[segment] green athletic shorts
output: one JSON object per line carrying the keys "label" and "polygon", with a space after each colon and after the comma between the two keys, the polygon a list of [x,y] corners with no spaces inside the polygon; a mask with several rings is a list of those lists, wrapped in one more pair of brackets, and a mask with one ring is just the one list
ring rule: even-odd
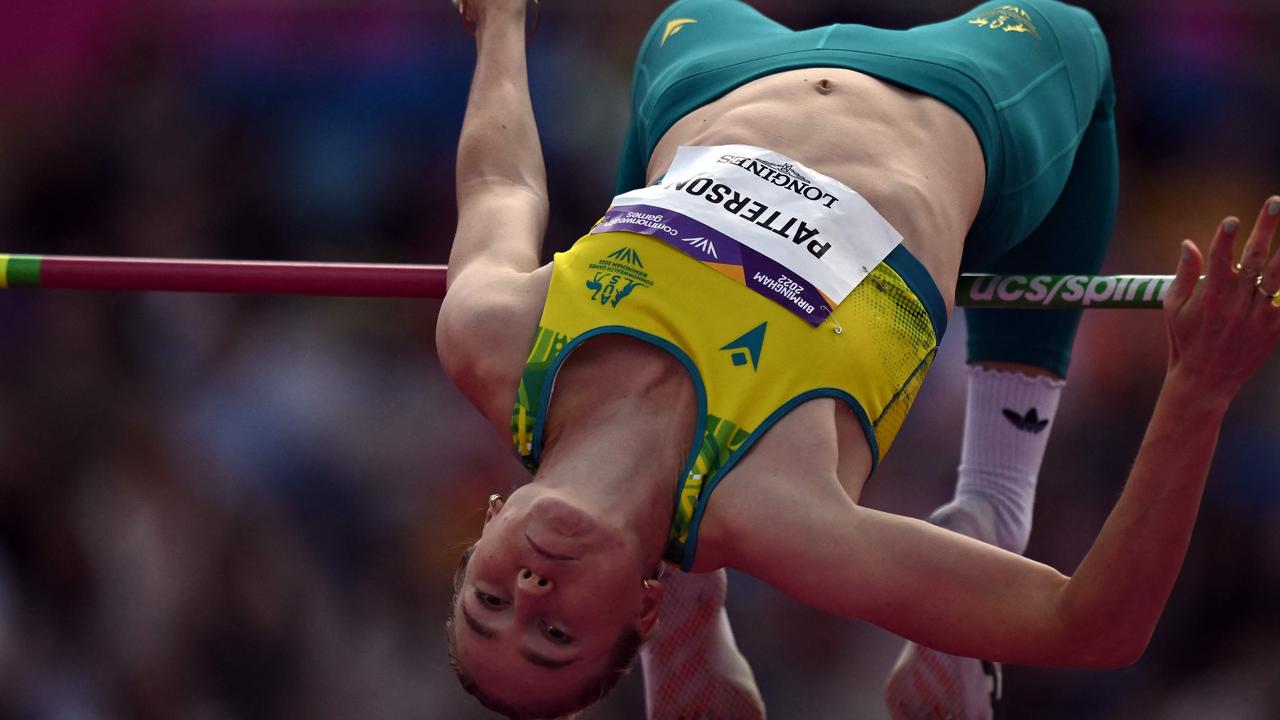
{"label": "green athletic shorts", "polygon": [[[985,3],[954,19],[905,30],[886,30],[855,24],[839,24],[793,32],[738,0],[679,0],[661,14],[645,38],[638,56],[632,87],[632,118],[619,170],[618,192],[643,186],[650,153],[665,132],[684,115],[750,81],[773,73],[807,67],[840,67],[862,72],[947,102],[969,122],[981,143],[986,163],[986,189],[979,214],[967,238],[962,269],[968,272],[1093,273],[1101,266],[1114,220],[1118,182],[1110,59],[1103,33],[1088,11],[1050,0]],[[1037,365],[1065,375],[1080,311],[968,310],[969,361],[993,360]]]}

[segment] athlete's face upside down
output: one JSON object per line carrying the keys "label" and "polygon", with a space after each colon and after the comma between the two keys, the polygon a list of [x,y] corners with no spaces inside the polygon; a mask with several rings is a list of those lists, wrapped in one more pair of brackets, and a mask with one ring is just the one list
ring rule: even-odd
{"label": "athlete's face upside down", "polygon": [[555,717],[591,704],[607,691],[628,666],[641,642],[654,631],[663,588],[657,580],[642,580],[652,573],[637,544],[623,529],[578,506],[561,493],[529,484],[514,492],[509,500],[491,499],[480,540],[467,551],[460,566],[448,629],[452,659],[465,688],[490,708],[518,716]]}

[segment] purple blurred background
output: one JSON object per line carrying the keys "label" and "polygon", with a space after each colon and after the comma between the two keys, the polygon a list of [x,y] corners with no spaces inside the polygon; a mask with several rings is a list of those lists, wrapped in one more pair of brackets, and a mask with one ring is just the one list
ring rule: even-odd
{"label": "purple blurred background", "polygon": [[[460,547],[478,532],[485,496],[506,489],[523,473],[503,442],[446,382],[434,358],[435,303],[20,291],[0,299],[0,718],[487,718],[456,685],[441,647],[449,581]],[[277,259],[445,262],[454,224],[453,159],[475,51],[446,0],[7,0],[0,5],[0,251]],[[1110,37],[1118,89],[1124,176],[1119,223],[1106,270],[1137,273],[1171,273],[1182,237],[1204,241],[1228,212],[1250,220],[1267,194],[1280,191],[1280,1],[1145,0],[1125,3],[1087,2]],[[1273,361],[1242,395],[1228,419],[1189,559],[1147,655],[1134,667],[1112,673],[1006,669],[1006,718],[1277,718],[1280,712],[1280,363]],[[1159,385],[1166,352],[1160,314],[1150,311],[1093,311],[1086,317],[1042,478],[1030,555],[1069,573],[1078,563],[1120,489]],[[624,128],[632,57],[662,1],[544,0],[542,26],[530,50],[531,82],[548,165],[552,207],[547,253],[569,246],[607,207]],[[730,611],[773,718],[884,718],[879,691],[901,641],[874,627],[810,612],[748,577],[731,577]],[[958,457],[963,405],[963,323],[958,314],[916,409],[864,499],[874,506],[920,516],[948,498]],[[961,13],[964,2],[758,0],[757,7],[795,28],[846,20],[900,28]],[[592,718],[643,718],[638,669]]]}

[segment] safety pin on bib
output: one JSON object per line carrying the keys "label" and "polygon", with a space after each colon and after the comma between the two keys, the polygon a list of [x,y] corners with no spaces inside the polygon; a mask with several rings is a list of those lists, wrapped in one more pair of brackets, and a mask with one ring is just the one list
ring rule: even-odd
{"label": "safety pin on bib", "polygon": [[829,314],[827,319],[833,324],[834,333],[838,335],[842,334],[843,330],[842,327],[835,318],[832,310],[823,304],[822,309],[827,311]]}

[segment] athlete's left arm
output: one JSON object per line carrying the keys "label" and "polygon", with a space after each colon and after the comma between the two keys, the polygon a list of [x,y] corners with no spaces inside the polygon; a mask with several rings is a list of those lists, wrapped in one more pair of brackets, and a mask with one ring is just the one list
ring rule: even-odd
{"label": "athlete's left arm", "polygon": [[1280,289],[1280,252],[1269,254],[1269,243],[1280,220],[1280,197],[1274,197],[1261,212],[1236,272],[1233,247],[1238,221],[1228,218],[1211,244],[1205,282],[1196,282],[1206,264],[1195,245],[1186,241],[1176,280],[1165,303],[1171,351],[1164,384],[1124,491],[1079,568],[1070,579],[1044,565],[922,522],[830,500],[774,499],[768,521],[749,532],[734,532],[729,541],[736,565],[817,608],[866,619],[926,646],[948,653],[1025,664],[1106,668],[1131,663],[1143,653],[1178,575],[1189,541],[1223,417],[1233,397],[1269,356],[1280,340],[1280,309],[1258,288]]}
{"label": "athlete's left arm", "polygon": [[1107,665],[1086,659],[1087,647],[1073,659],[1063,644],[1070,637],[1055,608],[1068,579],[1050,567],[913,518],[857,506],[846,496],[832,493],[825,497],[804,498],[790,495],[756,499],[769,508],[767,522],[758,522],[755,530],[733,534],[727,563],[764,581],[805,604],[825,612],[865,620],[925,646],[950,654],[1032,665]]}

